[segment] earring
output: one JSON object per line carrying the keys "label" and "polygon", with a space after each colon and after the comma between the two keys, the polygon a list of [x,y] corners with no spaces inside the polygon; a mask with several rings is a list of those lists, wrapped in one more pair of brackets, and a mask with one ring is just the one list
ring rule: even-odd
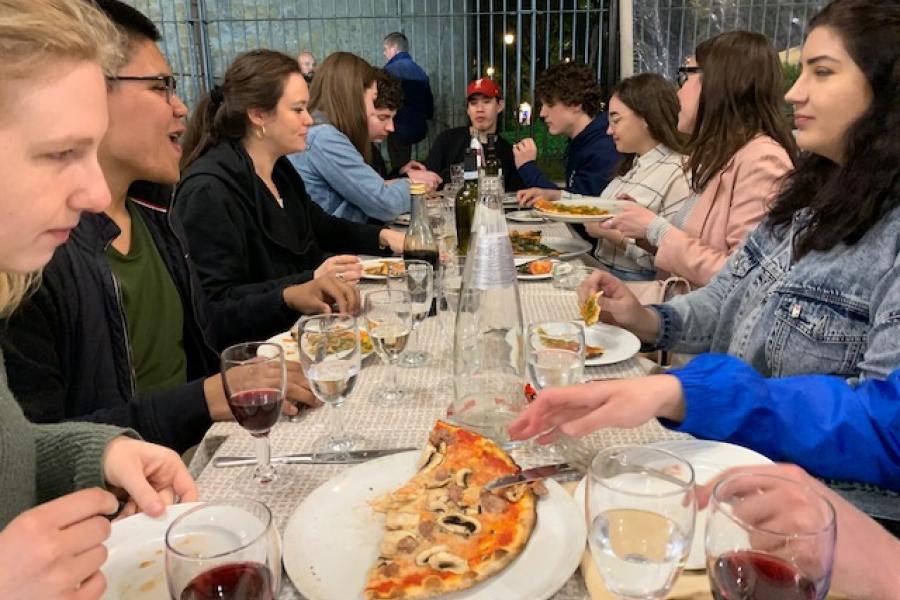
{"label": "earring", "polygon": [[263,124],[257,129],[255,130],[255,134],[258,139],[262,140],[266,134],[266,130]]}

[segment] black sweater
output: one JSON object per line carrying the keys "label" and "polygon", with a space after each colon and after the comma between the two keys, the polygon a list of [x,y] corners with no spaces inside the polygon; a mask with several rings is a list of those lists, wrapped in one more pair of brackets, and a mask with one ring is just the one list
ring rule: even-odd
{"label": "black sweater", "polygon": [[207,297],[211,320],[217,323],[217,339],[224,344],[267,338],[289,328],[300,316],[283,302],[283,289],[311,280],[315,269],[330,255],[340,253],[382,254],[378,240],[380,227],[352,222],[329,215],[308,197],[301,179],[289,161],[283,157],[275,163],[273,179],[285,206],[279,207],[266,185],[256,174],[250,157],[239,143],[224,142],[210,149],[186,170],[176,192],[173,211],[185,232],[193,261]]}
{"label": "black sweater", "polygon": [[165,210],[148,204],[136,203],[182,300],[184,319],[183,341],[189,382],[168,391],[136,393],[125,317],[116,282],[107,261],[106,249],[121,231],[105,214],[83,214],[69,241],[58,249],[44,270],[39,289],[6,321],[2,341],[10,386],[30,421],[44,423],[74,420],[111,424],[135,429],[144,439],[182,451],[199,442],[211,423],[203,390],[203,379],[217,371],[218,359],[208,339],[201,290],[190,269],[183,245],[170,226]]}
{"label": "black sweater", "polygon": [[[469,126],[465,126],[444,130],[435,140],[431,147],[425,163],[428,169],[439,174],[445,183],[450,182],[450,165],[463,162],[466,149],[470,147],[471,137]],[[515,165],[512,147],[506,140],[498,136],[496,146],[497,156],[501,163],[503,170],[505,191],[510,192],[516,191],[525,187]]]}

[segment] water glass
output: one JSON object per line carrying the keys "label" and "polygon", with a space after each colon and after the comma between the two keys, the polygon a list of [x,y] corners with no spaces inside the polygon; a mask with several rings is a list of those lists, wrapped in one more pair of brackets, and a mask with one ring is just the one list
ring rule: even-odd
{"label": "water glass", "polygon": [[264,342],[248,342],[226,348],[221,355],[221,375],[226,396],[232,413],[238,423],[253,436],[256,442],[257,465],[251,476],[256,482],[256,489],[272,489],[277,481],[277,473],[270,460],[269,432],[280,416],[286,388],[286,368],[283,348],[279,344]]}
{"label": "water glass", "polygon": [[368,332],[376,351],[385,364],[389,365],[389,380],[386,388],[377,391],[375,395],[390,403],[398,402],[405,397],[405,392],[399,386],[395,366],[406,347],[412,328],[412,309],[409,291],[400,290],[385,290],[367,293],[364,303],[364,313]]}
{"label": "water glass", "polygon": [[586,480],[585,506],[591,555],[608,589],[622,599],[662,599],[668,594],[682,570],[691,546],[696,510],[693,469],[688,462],[667,451],[643,446],[621,446],[604,449],[594,457]]}
{"label": "water glass", "polygon": [[806,484],[773,475],[746,473],[733,474],[717,484],[711,497],[706,535],[707,570],[713,592],[717,598],[749,600],[820,600],[826,597],[830,584],[836,536],[835,511],[828,499]]}
{"label": "water glass", "polygon": [[281,543],[269,509],[264,503],[248,499],[230,499],[202,504],[188,510],[173,521],[165,533],[165,565],[167,586],[172,600],[273,600],[279,592],[282,569],[281,562]]}
{"label": "water glass", "polygon": [[413,329],[407,349],[399,361],[402,366],[414,368],[419,367],[427,363],[430,357],[429,353],[423,350],[411,350],[415,343],[415,334],[422,322],[428,317],[435,299],[435,274],[432,265],[426,261],[409,259],[404,261],[405,268],[402,276],[388,277],[388,290],[407,291],[410,297],[413,319]]}
{"label": "water glass", "polygon": [[558,261],[553,264],[551,273],[553,286],[558,289],[567,290],[576,290],[583,280],[589,276],[594,270],[593,268],[583,265],[562,261]]}
{"label": "water glass", "polygon": [[316,442],[316,447],[323,452],[340,453],[360,448],[366,443],[362,437],[346,432],[341,410],[346,398],[352,393],[360,368],[361,358],[359,330],[356,317],[347,314],[333,313],[302,318],[298,324],[297,338],[301,365],[317,399],[329,406],[331,418],[330,433]]}

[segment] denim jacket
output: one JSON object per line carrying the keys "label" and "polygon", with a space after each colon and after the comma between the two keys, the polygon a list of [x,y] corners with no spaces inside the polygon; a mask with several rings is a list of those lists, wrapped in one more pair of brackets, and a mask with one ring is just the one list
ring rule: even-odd
{"label": "denim jacket", "polygon": [[900,365],[900,209],[893,209],[852,246],[840,244],[826,252],[813,251],[795,262],[792,258],[792,241],[809,217],[804,213],[797,214],[788,235],[779,240],[765,221],[730,258],[722,270],[706,287],[654,307],[660,318],[659,347],[687,353],[717,352],[740,357],[767,377],[817,373],[883,379]]}

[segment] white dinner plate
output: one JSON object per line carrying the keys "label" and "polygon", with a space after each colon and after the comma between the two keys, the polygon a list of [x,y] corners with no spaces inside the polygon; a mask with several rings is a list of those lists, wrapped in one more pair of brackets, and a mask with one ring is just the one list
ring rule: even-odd
{"label": "white dinner plate", "polygon": [[507,219],[514,222],[531,223],[541,223],[546,222],[544,218],[538,215],[531,209],[524,210],[511,211],[505,214]]}
{"label": "white dinner plate", "polygon": [[619,327],[603,323],[599,323],[585,328],[585,341],[587,345],[601,347],[605,351],[599,357],[585,360],[585,366],[597,366],[613,364],[629,359],[640,351],[641,343],[638,337],[629,331]]}
{"label": "white dinner plate", "polygon": [[[666,440],[647,445],[674,453],[691,464],[695,473],[695,482],[699,485],[706,484],[723,471],[736,466],[774,464],[765,456],[747,448],[729,443],[705,440],[692,439],[688,440]],[[691,549],[684,568],[691,570],[702,570],[706,568],[705,551],[705,537],[707,518],[707,512],[705,509],[697,513]],[[581,479],[574,495],[580,506],[584,506],[585,479]]]}
{"label": "white dinner plate", "polygon": [[554,204],[561,205],[573,205],[597,207],[608,211],[608,214],[598,215],[575,215],[563,214],[542,210],[539,208],[534,208],[535,213],[546,219],[569,223],[581,223],[603,221],[612,218],[620,209],[623,201],[609,200],[601,200],[562,200],[554,202]]}
{"label": "white dinner plate", "polygon": [[[377,557],[383,530],[383,516],[375,514],[369,506],[371,500],[402,485],[414,474],[418,452],[407,452],[378,459],[349,468],[316,489],[305,499],[290,518],[284,534],[284,564],[289,577],[302,595],[310,600],[361,600],[368,570]],[[547,480],[549,495],[539,500],[537,524],[523,553],[501,573],[467,590],[441,596],[445,600],[542,600],[550,597],[563,586],[578,566],[585,547],[586,531],[583,514],[574,500],[557,483]]]}
{"label": "white dinner plate", "polygon": [[[285,356],[285,360],[300,363],[299,349],[296,341],[289,330],[273,336],[266,341],[271,343],[275,343],[282,346]],[[360,357],[362,361],[372,355],[374,351],[374,346],[367,352],[361,351]],[[360,327],[360,332],[366,332],[365,327]]]}
{"label": "white dinner plate", "polygon": [[110,537],[105,542],[109,556],[101,569],[107,580],[107,588],[103,600],[169,600],[170,596],[167,587],[165,575],[165,532],[175,518],[189,509],[202,503],[196,502],[169,506],[164,515],[158,518],[153,518],[141,513],[113,523]]}
{"label": "white dinner plate", "polygon": [[[552,257],[561,260],[569,260],[590,252],[592,248],[590,243],[580,238],[568,237],[558,237],[542,236],[540,242],[545,245],[557,251],[561,255]],[[517,253],[516,258],[530,259],[535,255],[518,255]]]}
{"label": "white dinner plate", "polygon": [[362,260],[361,263],[363,270],[361,277],[362,279],[373,280],[386,280],[386,275],[375,275],[366,273],[366,268],[378,267],[380,265],[385,262],[394,263],[402,262],[401,258],[379,258],[375,259],[370,259]]}
{"label": "white dinner plate", "polygon": [[[530,262],[531,259],[516,259],[517,278],[522,281],[539,281],[552,279],[552,271],[544,274],[527,274],[519,272],[518,267],[525,262]],[[558,262],[552,259],[548,259],[554,264]]]}
{"label": "white dinner plate", "polygon": [[511,206],[517,206],[518,204],[517,193],[515,192],[505,193],[502,202],[503,205],[508,207]]}

